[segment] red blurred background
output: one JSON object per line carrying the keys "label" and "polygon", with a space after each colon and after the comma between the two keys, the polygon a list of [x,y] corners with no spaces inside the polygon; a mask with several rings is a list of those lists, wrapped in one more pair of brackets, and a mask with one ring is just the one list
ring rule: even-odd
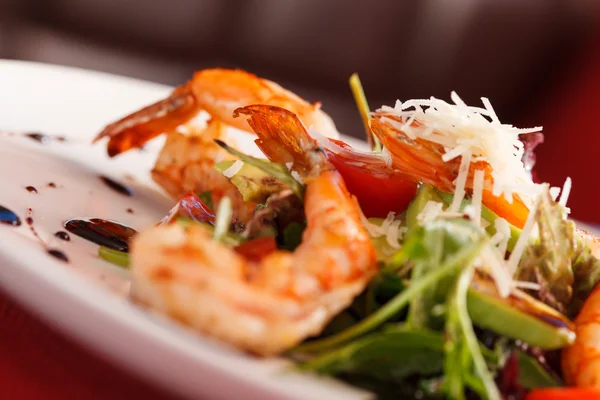
{"label": "red blurred background", "polygon": [[353,2],[341,0],[304,1],[300,0],[126,0],[116,1],[94,0],[0,0],[0,57],[56,63],[116,73],[174,85],[184,82],[195,69],[216,66],[240,67],[276,81],[312,101],[320,100],[343,132],[355,136],[363,135],[360,120],[348,88],[347,79],[352,72],[359,72],[372,108],[401,99],[434,96],[447,99],[453,89],[467,102],[476,104],[481,96],[489,97],[503,122],[519,125],[541,125],[545,126],[546,142],[539,149],[538,175],[554,185],[561,185],[567,175],[575,180],[570,202],[575,218],[600,223],[600,210],[594,197],[599,182],[594,165],[600,153],[600,140],[595,126],[600,88],[600,36],[596,31],[600,15],[600,0],[453,0],[420,0]]}

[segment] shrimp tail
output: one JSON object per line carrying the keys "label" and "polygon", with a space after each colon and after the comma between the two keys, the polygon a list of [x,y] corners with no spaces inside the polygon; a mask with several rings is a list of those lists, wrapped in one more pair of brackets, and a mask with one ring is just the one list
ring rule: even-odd
{"label": "shrimp tail", "polygon": [[107,148],[108,155],[112,157],[134,148],[141,148],[144,143],[165,132],[169,132],[193,118],[200,110],[196,100],[191,90],[190,84],[186,84],[175,89],[169,97],[148,106],[113,123],[105,127],[96,137],[93,143],[105,137],[110,138]]}
{"label": "shrimp tail", "polygon": [[317,175],[325,169],[332,168],[323,149],[316,140],[312,138],[302,121],[293,113],[280,107],[265,105],[253,105],[235,109],[234,117],[241,115],[249,115],[248,122],[259,138],[254,141],[257,145],[269,159],[287,163],[292,161],[294,169],[304,176]]}

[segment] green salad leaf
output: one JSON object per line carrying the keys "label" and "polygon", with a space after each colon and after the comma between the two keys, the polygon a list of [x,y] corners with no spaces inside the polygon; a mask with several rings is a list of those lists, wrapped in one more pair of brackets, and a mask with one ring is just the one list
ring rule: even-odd
{"label": "green salad leaf", "polygon": [[[426,227],[419,227],[405,240],[412,245],[403,247],[410,250],[410,260],[423,260],[432,259],[431,250],[439,246],[440,238],[443,238],[446,252],[442,262],[425,275],[417,279],[412,279],[408,287],[382,306],[378,310],[350,328],[330,337],[306,343],[296,347],[293,351],[297,352],[314,353],[331,349],[374,330],[399,313],[414,299],[420,296],[424,290],[439,284],[448,277],[454,276],[464,267],[472,262],[487,241],[487,236],[484,232],[469,221],[460,219],[434,221]],[[448,235],[440,235],[438,230],[445,230],[453,233]]]}
{"label": "green salad leaf", "polygon": [[575,253],[575,226],[573,222],[566,220],[564,208],[552,200],[547,185],[540,200],[536,215],[539,231],[539,242],[527,246],[521,259],[515,279],[539,283],[541,287],[539,294],[540,299],[552,307],[563,312],[571,300],[574,277],[572,263]]}
{"label": "green salad leaf", "polygon": [[323,374],[337,375],[344,373],[350,373],[359,374],[383,380],[400,382],[405,378],[414,374],[427,375],[441,372],[443,363],[444,338],[441,333],[425,330],[413,330],[402,327],[392,327],[380,332],[374,333],[335,350],[300,364],[300,369],[309,370]]}
{"label": "green salad leaf", "polygon": [[249,156],[229,146],[225,143],[219,140],[215,140],[215,142],[229,153],[237,157],[245,163],[255,167],[266,174],[271,176],[289,188],[301,199],[303,199],[304,193],[304,185],[296,180],[286,166],[281,164],[264,159],[257,158]]}

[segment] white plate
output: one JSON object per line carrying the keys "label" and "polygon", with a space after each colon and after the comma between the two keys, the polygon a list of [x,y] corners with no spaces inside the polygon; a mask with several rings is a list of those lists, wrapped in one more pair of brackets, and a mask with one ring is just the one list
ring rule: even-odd
{"label": "white plate", "polygon": [[[105,154],[104,143],[93,147],[89,141],[106,123],[166,95],[171,89],[161,85],[95,72],[40,64],[0,60],[0,130],[38,132],[68,136],[68,142],[42,145],[28,138],[0,136],[0,205],[10,208],[24,219],[28,206],[33,209],[34,225],[44,240],[68,255],[71,263],[65,264],[49,256],[26,224],[16,227],[0,224],[0,285],[44,319],[63,331],[148,379],[186,397],[225,399],[364,399],[372,396],[332,380],[288,372],[285,360],[259,360],[197,335],[170,321],[150,315],[132,304],[123,296],[129,285],[127,274],[96,257],[97,246],[71,235],[71,242],[60,241],[53,236],[67,218],[88,216],[114,219],[139,229],[153,223],[167,212],[172,204],[151,182],[148,173],[161,142],[155,142],[144,152],[133,151],[110,161]],[[101,173],[125,182],[135,190],[135,197],[126,197],[109,189],[97,178]],[[36,186],[38,194],[24,190],[27,185]],[[134,177],[133,183],[127,182],[126,173]],[[56,182],[57,188],[47,187],[48,182]],[[134,214],[126,213],[126,208],[133,208]]]}

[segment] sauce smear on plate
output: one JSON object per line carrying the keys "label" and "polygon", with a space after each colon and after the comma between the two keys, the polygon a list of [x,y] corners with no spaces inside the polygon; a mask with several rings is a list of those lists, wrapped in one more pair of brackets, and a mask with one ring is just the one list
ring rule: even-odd
{"label": "sauce smear on plate", "polygon": [[114,221],[97,218],[83,218],[81,219],[72,219],[65,222],[64,226],[66,230],[74,234],[99,245],[111,248],[112,249],[127,252],[129,249],[129,241],[138,231]]}

